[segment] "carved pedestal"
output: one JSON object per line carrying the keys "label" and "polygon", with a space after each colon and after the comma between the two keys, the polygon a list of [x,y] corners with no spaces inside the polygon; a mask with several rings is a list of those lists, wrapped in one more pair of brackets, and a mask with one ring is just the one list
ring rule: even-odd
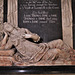
{"label": "carved pedestal", "polygon": [[13,60],[14,60],[13,56],[14,54],[14,50],[13,49],[11,50],[0,50],[0,66],[12,66],[13,64]]}

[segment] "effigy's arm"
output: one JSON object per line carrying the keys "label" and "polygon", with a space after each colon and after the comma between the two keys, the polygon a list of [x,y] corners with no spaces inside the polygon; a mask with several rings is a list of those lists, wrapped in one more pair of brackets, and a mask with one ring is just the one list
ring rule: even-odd
{"label": "effigy's arm", "polygon": [[34,42],[38,42],[40,40],[40,36],[37,34],[31,32],[27,29],[25,29],[25,32],[26,34],[22,36],[26,39],[31,38]]}
{"label": "effigy's arm", "polygon": [[39,35],[35,34],[26,34],[22,36],[26,39],[31,38],[34,42],[38,42],[40,39]]}

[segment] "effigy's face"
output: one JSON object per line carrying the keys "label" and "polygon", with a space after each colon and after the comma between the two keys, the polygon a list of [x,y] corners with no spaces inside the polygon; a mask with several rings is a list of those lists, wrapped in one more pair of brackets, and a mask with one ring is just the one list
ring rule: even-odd
{"label": "effigy's face", "polygon": [[9,32],[10,32],[14,29],[11,25],[7,24],[5,24],[4,27],[4,31]]}

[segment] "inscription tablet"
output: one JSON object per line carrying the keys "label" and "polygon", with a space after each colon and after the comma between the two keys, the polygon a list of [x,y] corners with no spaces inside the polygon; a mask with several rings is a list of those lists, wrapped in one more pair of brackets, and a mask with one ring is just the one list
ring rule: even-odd
{"label": "inscription tablet", "polygon": [[43,41],[41,42],[48,42],[55,39],[62,39],[62,32],[61,17],[61,0],[18,0],[18,23],[19,27],[23,28],[27,28],[32,32],[39,34]]}

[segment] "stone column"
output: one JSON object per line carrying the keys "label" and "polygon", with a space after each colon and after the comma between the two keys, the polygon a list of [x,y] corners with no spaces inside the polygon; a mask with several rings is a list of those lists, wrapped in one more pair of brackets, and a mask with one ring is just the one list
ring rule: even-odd
{"label": "stone column", "polygon": [[73,39],[72,26],[72,11],[71,0],[61,0],[61,4],[62,12],[62,24],[63,36],[63,40],[64,42],[72,47],[73,47]]}
{"label": "stone column", "polygon": [[16,26],[18,26],[18,15],[17,17],[18,13],[18,0],[8,0],[8,12],[7,19],[8,23],[10,23]]}
{"label": "stone column", "polygon": [[3,5],[4,1],[3,3],[4,0],[0,0],[0,41],[2,39],[2,35],[3,25]]}

